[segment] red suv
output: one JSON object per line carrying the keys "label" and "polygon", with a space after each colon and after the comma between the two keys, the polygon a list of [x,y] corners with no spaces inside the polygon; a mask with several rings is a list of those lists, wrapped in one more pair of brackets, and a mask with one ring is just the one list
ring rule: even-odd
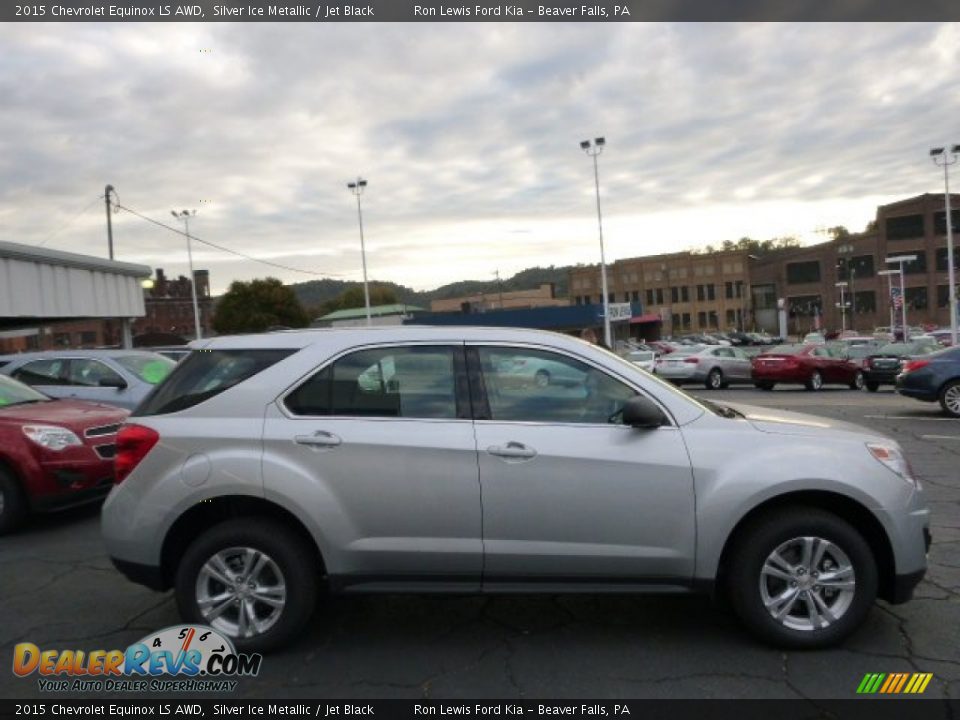
{"label": "red suv", "polygon": [[14,529],[30,510],[39,511],[59,509],[101,499],[111,489],[114,473],[113,463],[117,431],[129,412],[116,407],[77,400],[55,400],[10,377],[0,375],[0,535]]}

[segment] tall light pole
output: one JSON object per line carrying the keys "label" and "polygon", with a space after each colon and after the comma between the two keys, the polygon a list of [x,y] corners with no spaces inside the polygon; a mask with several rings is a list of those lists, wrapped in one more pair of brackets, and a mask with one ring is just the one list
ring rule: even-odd
{"label": "tall light pole", "polygon": [[116,194],[114,187],[108,183],[105,187],[104,195],[106,210],[107,227],[108,237],[108,255],[110,260],[114,260],[114,249],[112,228],[111,205],[111,193]]}
{"label": "tall light pole", "polygon": [[893,286],[892,276],[899,274],[897,270],[890,269],[888,270],[878,271],[877,274],[882,276],[886,276],[888,281],[888,299],[890,322],[890,331],[893,335],[895,325],[894,308],[892,292]]}
{"label": "tall light pole", "polygon": [[909,332],[907,324],[907,310],[906,291],[904,275],[904,266],[906,263],[916,261],[917,255],[900,255],[902,256],[889,257],[884,260],[889,264],[899,264],[899,268],[903,330],[903,343],[909,342]]}
{"label": "tall light pole", "polygon": [[196,210],[191,211],[183,210],[179,212],[171,211],[171,215],[176,218],[183,221],[187,240],[188,257],[190,276],[190,282],[194,320],[195,339],[202,339],[202,332],[200,323],[199,310],[196,292],[194,269],[192,259],[192,250],[191,237],[189,231],[189,218],[196,215]]}
{"label": "tall light pole", "polygon": [[957,162],[960,151],[960,144],[955,144],[950,148],[949,156],[944,147],[930,149],[931,158],[937,166],[942,166],[944,170],[945,194],[945,212],[947,247],[948,281],[948,292],[951,334],[951,346],[956,348],[958,339],[957,289],[955,283],[955,273],[952,228],[951,205],[948,170],[949,166]]}
{"label": "tall light pole", "polygon": [[370,299],[368,281],[362,218],[361,203],[360,197],[367,185],[367,181],[358,176],[356,180],[347,184],[348,189],[356,196],[357,200],[358,220],[359,224],[362,262],[365,305],[366,313],[366,322],[367,326],[372,325]]}
{"label": "tall light pole", "polygon": [[836,282],[835,287],[839,288],[840,292],[840,301],[837,305],[841,311],[842,325],[842,332],[846,332],[846,311],[847,305],[845,295],[845,291],[848,285],[846,281]]}
{"label": "tall light pole", "polygon": [[596,137],[593,141],[585,140],[580,143],[580,148],[592,157],[594,166],[597,210],[601,260],[601,273],[602,299],[604,319],[604,337],[605,345],[609,348],[613,349],[609,308],[609,298],[602,225],[602,218],[600,198],[598,167],[597,157],[602,153],[605,143],[605,137]]}

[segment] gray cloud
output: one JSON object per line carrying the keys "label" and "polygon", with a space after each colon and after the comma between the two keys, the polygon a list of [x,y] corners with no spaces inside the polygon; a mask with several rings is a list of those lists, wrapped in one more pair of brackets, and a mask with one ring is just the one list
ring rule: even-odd
{"label": "gray cloud", "polygon": [[[633,251],[646,219],[668,212],[682,231],[670,242],[685,247],[724,239],[716,233],[763,234],[757,203],[778,202],[801,208],[845,201],[831,225],[868,217],[876,200],[939,190],[939,179],[925,155],[931,145],[958,141],[960,27],[947,24],[404,24],[393,25],[193,24],[175,25],[37,25],[0,28],[0,237],[96,254],[106,252],[102,203],[76,216],[110,182],[126,205],[165,221],[171,208],[198,208],[194,229],[201,237],[292,266],[359,278],[355,204],[343,184],[360,172],[371,181],[363,201],[373,274],[422,287],[531,264],[595,260],[592,167],[576,146],[580,139],[604,133],[609,145],[599,161],[613,257]],[[119,257],[183,271],[183,239],[123,213],[115,218]],[[291,282],[307,276],[263,268],[201,247],[196,261],[210,267],[217,289],[234,279],[273,274]],[[739,218],[719,226],[704,219],[703,206],[739,211]],[[793,233],[807,233],[819,221],[811,208],[809,223],[800,211]]]}

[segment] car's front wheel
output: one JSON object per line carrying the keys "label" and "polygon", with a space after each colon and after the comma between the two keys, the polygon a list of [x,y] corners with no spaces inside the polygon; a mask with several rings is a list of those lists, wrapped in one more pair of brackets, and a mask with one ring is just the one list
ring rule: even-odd
{"label": "car's front wheel", "polygon": [[865,384],[866,389],[870,392],[877,392],[879,388],[879,382],[875,381],[866,381]]}
{"label": "car's front wheel", "polygon": [[767,514],[751,525],[740,535],[733,549],[727,581],[731,603],[743,623],[764,641],[780,647],[803,648],[825,647],[841,641],[861,624],[876,599],[878,580],[876,562],[869,545],[858,531],[836,515],[814,508],[795,507]]}
{"label": "car's front wheel", "polygon": [[244,518],[224,522],[209,529],[190,545],[177,570],[175,586],[177,605],[184,620],[210,626],[232,639],[239,650],[266,651],[280,646],[292,639],[306,624],[314,610],[319,583],[319,570],[314,557],[304,541],[281,524],[265,518]]}
{"label": "car's front wheel", "polygon": [[862,371],[856,371],[854,378],[850,385],[850,388],[856,390],[862,390],[864,386],[865,382],[864,375]]}
{"label": "car's front wheel", "polygon": [[942,408],[945,413],[953,417],[960,417],[960,380],[954,380],[943,387],[939,396],[939,401]]}

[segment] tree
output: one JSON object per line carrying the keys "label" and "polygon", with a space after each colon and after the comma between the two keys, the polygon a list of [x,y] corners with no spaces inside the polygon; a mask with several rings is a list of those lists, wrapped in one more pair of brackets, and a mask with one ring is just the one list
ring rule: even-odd
{"label": "tree", "polygon": [[309,317],[291,288],[283,285],[279,279],[269,277],[265,279],[256,279],[249,282],[234,281],[217,305],[212,327],[220,334],[226,334],[250,332],[262,332],[273,326],[282,326],[295,328],[304,327],[309,323]]}
{"label": "tree", "polygon": [[[338,299],[339,309],[348,309],[365,307],[365,297],[362,285],[354,285],[343,292]],[[373,285],[369,290],[371,306],[393,304],[398,302],[397,294],[392,288]]]}
{"label": "tree", "polygon": [[850,231],[845,227],[841,225],[842,226],[835,226],[827,229],[827,234],[834,240],[845,239],[851,235]]}

